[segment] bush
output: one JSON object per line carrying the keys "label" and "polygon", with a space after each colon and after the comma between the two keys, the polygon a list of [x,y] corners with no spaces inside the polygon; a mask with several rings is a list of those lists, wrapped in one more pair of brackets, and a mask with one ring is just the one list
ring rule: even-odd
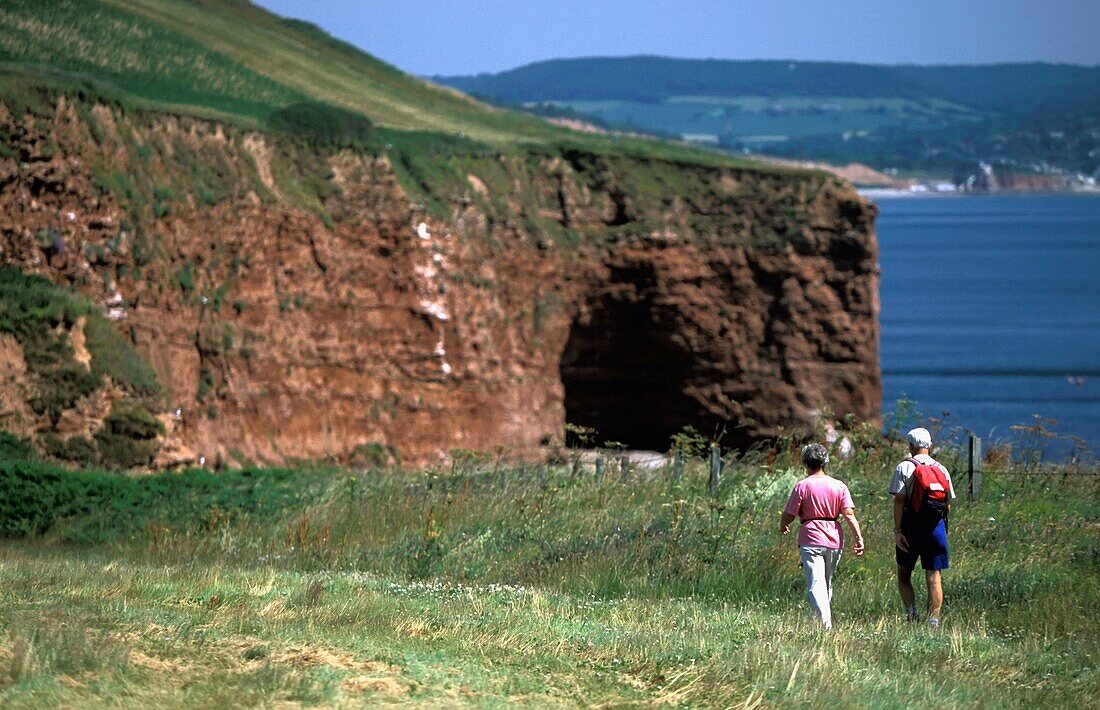
{"label": "bush", "polygon": [[369,443],[356,445],[348,456],[348,465],[357,468],[381,468],[391,463],[400,461],[400,456],[393,447],[379,442],[371,442]]}
{"label": "bush", "polygon": [[98,464],[100,460],[100,454],[96,445],[93,441],[83,437],[75,436],[69,438],[65,443],[64,453],[65,459],[77,465],[86,467]]}
{"label": "bush", "polygon": [[99,451],[95,443],[83,437],[74,436],[65,441],[56,434],[50,432],[39,437],[38,442],[40,447],[48,457],[86,467],[96,465],[100,459]]}
{"label": "bush", "polygon": [[12,538],[40,534],[50,529],[59,517],[90,510],[96,496],[92,491],[97,491],[100,495],[107,494],[107,485],[96,486],[95,474],[70,474],[62,469],[44,463],[29,461],[1,461],[0,469],[0,536]]}
{"label": "bush", "polygon": [[[105,375],[138,396],[155,395],[161,391],[155,373],[111,323],[88,302],[40,276],[27,274],[16,268],[4,267],[0,269],[0,331],[12,334],[22,345],[28,371],[37,378],[37,390],[31,402],[32,407],[38,414],[48,414],[55,424],[62,411],[71,407],[80,399],[98,390]],[[85,318],[84,332],[88,349],[92,359],[90,372],[75,360],[75,354],[66,334],[81,317]]]}
{"label": "bush", "polygon": [[9,459],[19,459],[30,460],[36,458],[36,453],[29,443],[10,432],[5,430],[0,430],[0,460]]}
{"label": "bush", "polygon": [[13,538],[50,534],[71,542],[93,542],[109,540],[146,530],[151,521],[163,526],[186,530],[203,528],[212,519],[231,521],[243,515],[254,514],[267,517],[298,504],[312,479],[300,471],[248,469],[219,473],[198,470],[137,476],[99,471],[71,471],[43,462],[0,458],[0,537]]}
{"label": "bush", "polygon": [[268,130],[288,133],[315,143],[343,147],[367,146],[371,141],[374,133],[373,123],[364,115],[341,108],[322,103],[304,102],[284,107],[271,114],[267,121]]}
{"label": "bush", "polygon": [[157,437],[163,433],[163,427],[150,412],[137,402],[119,399],[114,405],[102,428],[95,436],[100,458],[105,465],[115,468],[127,469],[151,464],[159,447]]}
{"label": "bush", "polygon": [[92,357],[92,369],[94,373],[108,376],[117,383],[132,390],[137,395],[156,395],[162,391],[154,371],[125,338],[107,319],[97,312],[91,312],[85,325],[86,345]]}
{"label": "bush", "polygon": [[78,303],[71,294],[41,276],[26,274],[14,267],[0,267],[0,332],[12,333],[22,344],[44,334],[45,330],[60,325],[71,326],[78,317],[88,312],[89,308],[86,303]]}
{"label": "bush", "polygon": [[82,398],[96,391],[102,383],[100,378],[94,373],[86,370],[78,364],[65,365],[37,371],[40,379],[35,394],[30,401],[31,408],[38,414],[46,414],[55,426],[63,411],[72,407]]}

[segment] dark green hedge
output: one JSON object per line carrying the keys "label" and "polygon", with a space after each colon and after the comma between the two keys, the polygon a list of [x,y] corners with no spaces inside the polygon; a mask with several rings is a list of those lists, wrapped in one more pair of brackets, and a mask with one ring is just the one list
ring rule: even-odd
{"label": "dark green hedge", "polygon": [[317,144],[344,147],[361,147],[372,143],[374,131],[373,123],[364,115],[331,105],[313,102],[303,102],[280,108],[271,114],[267,121],[267,126],[269,130],[290,134]]}
{"label": "dark green hedge", "polygon": [[279,469],[249,469],[221,472],[192,470],[136,476],[98,471],[71,471],[41,461],[0,457],[0,537],[17,538],[47,534],[69,542],[99,542],[144,533],[152,524],[174,528],[199,528],[245,515],[274,515],[301,502],[316,478],[304,472]]}

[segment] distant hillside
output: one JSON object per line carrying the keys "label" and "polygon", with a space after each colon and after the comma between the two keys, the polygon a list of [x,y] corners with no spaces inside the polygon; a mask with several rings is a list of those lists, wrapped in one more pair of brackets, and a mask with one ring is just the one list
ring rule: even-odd
{"label": "distant hillside", "polygon": [[1012,64],[981,66],[882,66],[821,62],[695,60],[644,57],[569,59],[540,62],[497,74],[466,77],[434,77],[435,81],[477,96],[542,112],[550,108],[571,111],[614,125],[635,126],[737,151],[750,150],[791,157],[864,162],[879,168],[950,170],[981,162],[1013,164],[1025,171],[1056,169],[1093,173],[1100,161],[1100,67],[1041,64]]}
{"label": "distant hillside", "polygon": [[482,74],[472,77],[437,77],[436,80],[469,93],[487,94],[514,101],[615,99],[624,101],[657,102],[678,96],[741,96],[745,95],[768,96],[792,95],[811,96],[895,96],[918,99],[925,95],[923,88],[915,85],[910,86],[887,68],[867,65],[797,62],[676,59],[652,56],[639,57],[563,59],[535,63],[497,74]]}

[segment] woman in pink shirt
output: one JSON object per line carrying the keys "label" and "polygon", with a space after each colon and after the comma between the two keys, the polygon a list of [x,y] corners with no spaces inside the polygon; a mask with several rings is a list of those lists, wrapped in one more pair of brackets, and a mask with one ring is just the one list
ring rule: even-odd
{"label": "woman in pink shirt", "polygon": [[832,628],[831,607],[832,579],[843,550],[843,535],[838,518],[843,516],[855,537],[854,553],[858,557],[864,553],[864,541],[849,490],[844,483],[823,473],[829,459],[827,448],[820,444],[809,444],[801,450],[801,460],[807,471],[806,477],[795,485],[781,518],[780,532],[786,536],[795,517],[801,520],[798,538],[802,566],[806,577],[808,601],[826,629]]}

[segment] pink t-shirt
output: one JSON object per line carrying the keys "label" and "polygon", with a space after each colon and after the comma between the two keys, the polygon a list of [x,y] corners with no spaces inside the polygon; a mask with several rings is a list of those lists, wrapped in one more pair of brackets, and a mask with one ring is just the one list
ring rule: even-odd
{"label": "pink t-shirt", "polygon": [[[827,475],[814,475],[804,478],[795,485],[784,511],[797,519],[824,518],[836,519],[844,508],[854,508],[852,498],[846,485],[840,481]],[[810,520],[800,527],[798,534],[798,546],[818,546],[835,549],[843,549],[843,537],[840,524],[831,520]]]}

